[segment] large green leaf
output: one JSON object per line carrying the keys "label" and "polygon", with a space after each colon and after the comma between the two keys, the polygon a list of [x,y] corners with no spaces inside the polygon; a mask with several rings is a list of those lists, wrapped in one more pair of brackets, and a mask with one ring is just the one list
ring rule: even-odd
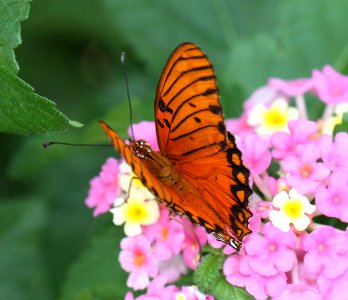
{"label": "large green leaf", "polygon": [[55,108],[55,104],[49,100],[34,93],[33,89],[23,81],[7,69],[0,66],[0,82],[1,86],[0,93],[0,131],[8,133],[24,134],[33,133],[46,133],[49,131],[66,130],[69,124],[69,119]]}
{"label": "large green leaf", "polygon": [[[54,103],[45,98],[35,94],[33,89],[18,77],[16,75],[19,69],[14,55],[13,49],[19,45],[21,41],[20,32],[20,22],[29,16],[29,0],[16,1],[4,0],[0,2],[0,100],[0,132],[21,134],[36,133],[46,133],[49,131],[58,131],[65,130],[69,124],[69,119],[56,109]],[[71,126],[80,127],[79,123],[70,121]]]}
{"label": "large green leaf", "polygon": [[17,1],[9,0],[2,0],[0,4],[0,65],[5,66],[14,73],[17,73],[19,68],[15,60],[13,49],[19,45],[21,41],[20,32],[20,26],[19,22],[27,18],[29,13],[29,0],[21,0]]}

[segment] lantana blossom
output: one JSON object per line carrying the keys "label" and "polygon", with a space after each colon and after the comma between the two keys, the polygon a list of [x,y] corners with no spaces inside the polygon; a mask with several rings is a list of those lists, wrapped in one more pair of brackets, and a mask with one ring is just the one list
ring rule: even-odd
{"label": "lantana blossom", "polygon": [[284,99],[278,98],[268,107],[263,104],[256,104],[249,112],[248,120],[248,124],[255,127],[255,131],[260,135],[265,134],[272,134],[278,131],[288,131],[287,125],[289,120],[296,119],[300,116],[297,109],[293,107],[289,107],[288,102]]}
{"label": "lantana blossom", "polygon": [[308,198],[298,193],[295,189],[291,189],[289,192],[283,191],[277,194],[273,199],[273,206],[280,210],[273,210],[269,212],[269,217],[275,227],[278,228],[284,232],[288,232],[290,229],[290,224],[292,223],[296,229],[301,231],[307,228],[310,222],[308,215],[314,213],[316,206],[309,203]]}
{"label": "lantana blossom", "polygon": [[120,225],[125,223],[124,230],[127,236],[134,236],[140,234],[142,230],[140,225],[149,225],[154,223],[158,220],[159,216],[159,209],[157,201],[153,197],[150,199],[146,199],[146,195],[145,195],[140,191],[136,189],[130,189],[130,193],[127,200],[123,204],[118,204],[112,209],[110,211],[113,215],[113,221],[115,225]]}

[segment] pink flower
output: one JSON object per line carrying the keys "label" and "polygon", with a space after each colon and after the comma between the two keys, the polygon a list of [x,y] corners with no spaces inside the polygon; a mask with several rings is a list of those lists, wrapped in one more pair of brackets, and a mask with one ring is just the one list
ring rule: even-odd
{"label": "pink flower", "polygon": [[302,119],[298,119],[300,120],[295,120],[289,121],[288,126],[290,131],[290,135],[284,132],[278,132],[273,135],[271,139],[271,143],[274,148],[272,152],[273,157],[280,160],[284,158],[289,155],[294,154],[296,147],[300,144],[307,144],[311,142],[311,137],[317,132],[317,127],[316,123],[308,120]]}
{"label": "pink flower", "polygon": [[[159,151],[159,150],[155,125],[156,124],[152,121],[142,121],[136,124],[133,124],[134,138],[136,140],[144,140],[148,142],[148,143],[154,151]],[[129,127],[128,130],[128,135],[133,138],[132,135],[131,127]]]}
{"label": "pink flower", "polygon": [[251,269],[248,263],[248,257],[240,255],[232,255],[227,258],[224,264],[223,268],[223,272],[225,276],[227,281],[233,285],[241,286],[242,287],[246,287],[247,292],[254,296],[257,299],[267,299],[269,296],[274,297],[280,295],[284,290],[286,286],[286,277],[284,273],[278,273],[274,275],[270,276],[263,276],[256,273]]}
{"label": "pink flower", "polygon": [[326,65],[321,73],[319,70],[314,70],[312,74],[312,78],[316,92],[318,93],[320,99],[325,103],[329,105],[334,105],[343,102],[348,102],[348,76],[345,76],[337,72],[330,66]]}
{"label": "pink flower", "polygon": [[[322,296],[316,288],[302,283],[298,283],[296,284],[288,284],[286,288],[282,294],[278,296],[273,298],[272,300],[290,300],[296,299],[317,300],[324,300],[323,296]],[[337,299],[335,298],[329,298],[332,299]]]}
{"label": "pink flower", "polygon": [[296,257],[295,253],[291,248],[295,247],[296,237],[292,232],[283,232],[273,227],[271,223],[266,223],[263,227],[261,231],[263,235],[255,234],[250,235],[249,239],[245,243],[245,250],[248,257],[248,263],[251,269],[261,275],[268,276],[275,275],[280,272],[286,272],[291,270],[295,263]]}
{"label": "pink flower", "polygon": [[324,299],[344,300],[348,299],[348,291],[347,287],[348,277],[348,271],[345,271],[344,273],[336,278],[332,279],[328,279],[323,276],[319,276],[318,280],[318,284],[320,292],[324,295]]}
{"label": "pink flower", "polygon": [[244,109],[247,113],[257,104],[262,104],[267,105],[271,104],[273,100],[277,99],[280,95],[280,93],[274,89],[268,86],[265,86],[258,88],[246,101],[244,105]]}
{"label": "pink flower", "polygon": [[177,220],[170,220],[169,215],[169,210],[163,206],[160,211],[160,217],[158,221],[152,225],[144,226],[144,234],[150,241],[155,242],[154,247],[154,253],[157,259],[166,260],[173,256],[177,255],[181,251],[183,242],[185,238],[183,227]]}
{"label": "pink flower", "polygon": [[270,166],[272,156],[265,142],[261,138],[256,135],[248,135],[244,137],[239,145],[243,154],[243,161],[245,165],[250,171],[253,176],[259,175],[265,171]]}
{"label": "pink flower", "polygon": [[331,175],[327,189],[323,184],[318,188],[316,194],[316,204],[319,210],[324,214],[330,217],[334,217],[338,218],[344,222],[348,222],[348,201],[347,197],[348,183],[348,172],[342,171],[337,171]]}
{"label": "pink flower", "polygon": [[304,243],[304,248],[307,252],[304,257],[304,265],[307,271],[312,273],[319,274],[319,273],[327,278],[336,278],[348,269],[348,242],[347,238],[343,232],[336,231],[333,227],[324,226],[317,229],[308,235]]}
{"label": "pink flower", "polygon": [[187,272],[187,268],[185,264],[181,255],[177,255],[172,257],[167,260],[158,260],[158,264],[159,272],[162,275],[166,275],[168,279],[168,282],[174,282],[178,280],[182,274],[186,274]]}
{"label": "pink flower", "polygon": [[97,216],[108,211],[111,208],[120,192],[118,181],[119,165],[118,161],[114,158],[108,158],[102,167],[102,169],[98,176],[93,178],[90,182],[90,188],[88,194],[88,196],[85,201],[86,205],[91,208],[95,207],[93,214],[95,216]]}
{"label": "pink flower", "polygon": [[268,84],[272,89],[277,90],[290,97],[295,96],[302,95],[309,91],[313,88],[313,83],[311,79],[304,78],[293,80],[284,80],[276,78],[273,78],[269,79]]}
{"label": "pink flower", "polygon": [[153,277],[157,275],[158,269],[155,258],[152,253],[150,242],[142,235],[138,235],[138,236],[130,238],[124,238],[121,242],[121,251],[119,256],[119,260],[123,269],[130,273],[127,281],[127,285],[135,290],[144,289],[149,283],[149,276]]}
{"label": "pink flower", "polygon": [[250,126],[247,122],[248,116],[245,112],[240,118],[236,119],[226,119],[225,122],[227,131],[228,131],[239,137],[242,137],[249,134],[253,134],[255,132],[254,127]]}
{"label": "pink flower", "polygon": [[187,266],[192,269],[196,269],[199,264],[200,256],[200,250],[203,245],[207,243],[207,234],[204,228],[200,226],[194,225],[188,220],[183,218],[180,220],[183,222],[184,230],[185,237],[183,245],[183,253],[182,253],[184,261]]}
{"label": "pink flower", "polygon": [[336,134],[334,143],[331,139],[331,136],[323,136],[320,142],[320,148],[322,153],[322,157],[323,161],[330,170],[334,171],[341,170],[348,171],[348,134],[344,132],[340,132]]}
{"label": "pink flower", "polygon": [[195,286],[183,286],[180,292],[176,294],[176,298],[174,299],[180,300],[178,299],[193,300],[214,300],[214,297],[209,295],[205,295],[199,291],[197,287]]}
{"label": "pink flower", "polygon": [[173,299],[175,294],[178,292],[178,288],[172,285],[168,286],[165,286],[168,281],[166,276],[164,275],[159,275],[149,283],[146,294],[140,296],[135,299],[138,300],[152,300]]}
{"label": "pink flower", "polygon": [[301,194],[313,193],[322,181],[328,177],[330,173],[330,171],[323,163],[317,162],[320,158],[320,150],[313,144],[309,144],[307,145],[301,145],[297,148],[296,152],[296,156],[292,155],[285,158],[282,162],[282,166],[286,173],[286,182],[289,186],[294,188],[296,190]]}

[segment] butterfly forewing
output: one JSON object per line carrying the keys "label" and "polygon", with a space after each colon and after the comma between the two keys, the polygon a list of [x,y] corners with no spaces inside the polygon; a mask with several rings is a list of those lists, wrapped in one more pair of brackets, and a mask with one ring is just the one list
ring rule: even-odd
{"label": "butterfly forewing", "polygon": [[214,71],[212,65],[202,50],[195,45],[190,43],[185,43],[176,48],[166,64],[157,88],[155,104],[155,119],[158,141],[161,152],[172,159],[182,161],[187,160],[191,160],[216,153],[226,146],[226,135],[225,128]]}

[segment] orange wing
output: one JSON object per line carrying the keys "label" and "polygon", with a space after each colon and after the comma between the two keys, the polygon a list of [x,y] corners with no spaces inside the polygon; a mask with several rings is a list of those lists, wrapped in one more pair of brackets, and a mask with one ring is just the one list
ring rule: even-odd
{"label": "orange wing", "polygon": [[170,57],[162,73],[157,89],[155,104],[155,119],[158,143],[162,153],[175,160],[191,160],[216,153],[226,147],[226,134],[215,76],[212,65],[202,50],[195,45],[190,43],[184,43],[177,47]]}
{"label": "orange wing", "polygon": [[134,172],[153,193],[170,208],[177,212],[188,216],[192,221],[205,227],[215,238],[231,245],[236,249],[240,250],[242,238],[250,232],[247,224],[251,214],[247,207],[249,197],[252,192],[248,184],[249,172],[242,163],[241,154],[236,147],[233,136],[226,131],[213,68],[205,54],[195,44],[185,43],[176,48],[166,64],[157,89],[155,104],[155,121],[160,152],[154,152],[147,146],[139,145],[145,141],[133,141],[130,146],[126,145],[120,137],[109,127],[101,121],[101,126],[112,140],[114,145],[132,167]]}

